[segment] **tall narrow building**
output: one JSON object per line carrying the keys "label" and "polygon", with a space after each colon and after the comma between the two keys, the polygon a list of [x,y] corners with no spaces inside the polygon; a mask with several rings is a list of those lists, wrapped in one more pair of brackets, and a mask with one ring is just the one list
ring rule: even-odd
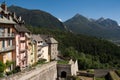
{"label": "tall narrow building", "polygon": [[[10,15],[9,17],[9,12],[7,10],[7,5],[6,7],[5,3],[2,3],[0,9],[0,61],[2,61],[5,65],[6,63],[7,69],[6,67],[6,71],[8,71],[12,70],[14,65],[13,66],[13,62],[15,64],[16,57],[14,56],[16,56],[15,51],[15,33],[16,31],[14,27],[15,27],[16,23],[16,21],[15,23]],[[11,63],[12,64],[8,66],[7,63]]]}
{"label": "tall narrow building", "polygon": [[27,35],[31,34],[30,33],[29,29],[28,31],[26,27],[25,29],[25,27],[22,23],[21,25],[17,25],[15,26],[16,32],[15,40],[16,44],[16,66],[20,66],[21,69],[25,69],[27,66],[27,62],[29,52],[28,54],[27,52],[27,47],[28,49],[27,44],[27,37],[28,39]]}
{"label": "tall narrow building", "polygon": [[56,60],[57,59],[58,51],[58,41],[53,38],[54,37],[49,37],[45,40],[49,47],[48,53],[49,51],[49,56],[50,60]]}
{"label": "tall narrow building", "polygon": [[[2,54],[0,54],[0,60],[5,63],[9,61],[14,61],[15,66],[20,66],[21,69],[24,69],[27,65],[27,58],[28,54],[27,51],[28,47],[27,45],[27,41],[29,37],[28,36],[30,35],[30,31],[25,27],[24,22],[20,16],[16,16],[16,14],[8,11],[7,8],[6,4],[4,3],[3,3],[0,8],[0,18],[1,16],[0,21],[0,45],[1,43],[0,48],[1,51],[0,52],[2,52]],[[3,50],[5,54],[3,56]]]}

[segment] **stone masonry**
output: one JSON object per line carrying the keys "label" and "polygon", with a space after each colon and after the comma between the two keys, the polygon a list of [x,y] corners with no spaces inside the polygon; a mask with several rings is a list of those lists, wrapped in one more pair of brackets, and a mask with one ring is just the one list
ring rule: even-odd
{"label": "stone masonry", "polygon": [[27,71],[23,73],[22,72],[14,75],[12,75],[6,78],[2,79],[0,79],[1,80],[56,80],[57,76],[57,63],[58,62],[54,61],[40,66],[38,66],[34,69],[30,71]]}

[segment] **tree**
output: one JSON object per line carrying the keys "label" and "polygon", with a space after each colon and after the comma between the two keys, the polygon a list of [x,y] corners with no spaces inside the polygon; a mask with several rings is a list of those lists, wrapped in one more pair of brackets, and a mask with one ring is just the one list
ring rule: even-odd
{"label": "tree", "polygon": [[5,69],[5,64],[4,63],[0,61],[0,73],[3,73]]}
{"label": "tree", "polygon": [[10,67],[12,63],[13,65],[13,62],[12,61],[8,61],[7,59],[5,66],[6,64],[6,68]]}

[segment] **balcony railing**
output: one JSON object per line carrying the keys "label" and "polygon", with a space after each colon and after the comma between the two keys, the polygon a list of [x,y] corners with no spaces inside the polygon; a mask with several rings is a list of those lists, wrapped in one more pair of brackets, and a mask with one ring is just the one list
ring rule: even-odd
{"label": "balcony railing", "polygon": [[15,36],[13,33],[9,34],[3,33],[5,34],[0,34],[0,38],[14,38]]}
{"label": "balcony railing", "polygon": [[26,61],[27,60],[27,56],[24,56],[22,59],[22,61]]}
{"label": "balcony railing", "polygon": [[10,47],[5,47],[0,49],[0,53],[3,52],[10,51],[15,49],[15,46],[8,46]]}
{"label": "balcony railing", "polygon": [[23,53],[27,50],[25,49],[20,49],[20,52]]}
{"label": "balcony railing", "polygon": [[20,37],[21,42],[22,41],[25,41],[25,37]]}
{"label": "balcony railing", "polygon": [[38,51],[41,51],[42,48],[40,47],[38,47]]}

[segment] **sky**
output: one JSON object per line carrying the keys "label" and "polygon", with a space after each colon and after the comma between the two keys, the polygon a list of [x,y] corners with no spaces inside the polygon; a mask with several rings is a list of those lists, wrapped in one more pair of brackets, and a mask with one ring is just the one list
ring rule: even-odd
{"label": "sky", "polygon": [[62,20],[63,21],[65,21],[69,19],[74,16],[74,15],[78,13],[88,18],[98,19],[98,18],[102,17],[106,18],[110,18],[117,21],[120,25],[120,0],[0,0],[0,4],[1,3],[4,1],[6,1],[6,3],[8,6],[13,5],[19,6],[24,8],[31,9],[37,9],[42,10],[48,12],[54,16]]}

